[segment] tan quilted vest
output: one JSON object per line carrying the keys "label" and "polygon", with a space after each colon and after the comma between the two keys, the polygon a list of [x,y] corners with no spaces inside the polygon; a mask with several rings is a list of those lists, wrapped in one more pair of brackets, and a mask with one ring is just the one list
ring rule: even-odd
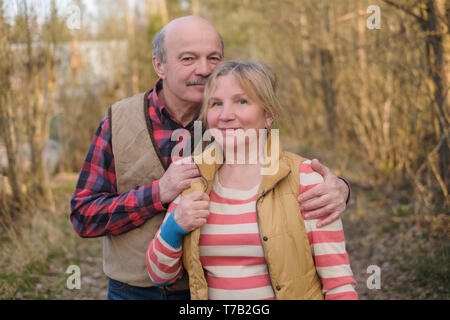
{"label": "tan quilted vest", "polygon": [[[161,178],[165,171],[161,160],[155,149],[156,145],[153,140],[151,123],[148,114],[148,104],[143,93],[138,95],[122,100],[111,106],[109,112],[112,136],[112,148],[114,156],[118,193],[127,192],[136,187],[149,184],[156,180]],[[148,220],[140,226],[130,231],[120,235],[110,235],[104,237],[103,252],[103,268],[106,275],[111,278],[134,286],[145,287],[154,286],[149,277],[146,265],[146,251],[150,242],[159,228],[164,218],[164,213],[160,213]],[[170,289],[177,290],[188,289],[188,281],[186,276],[170,287]]]}
{"label": "tan quilted vest", "polygon": [[[287,152],[283,152],[280,145],[279,149],[278,170],[274,175],[264,175],[258,191],[257,204],[257,210],[259,229],[272,286],[277,299],[302,299],[306,300],[323,299],[320,281],[317,274],[304,224],[297,199],[299,190],[299,166],[305,159],[297,155]],[[200,229],[196,229],[185,237],[183,244],[183,264],[189,275],[191,299],[195,300],[200,299],[204,300],[208,299],[208,291],[207,284],[201,263],[199,249]],[[203,161],[199,164],[201,156],[208,156],[206,150],[203,154],[194,158],[205,181],[196,181],[183,194],[198,190],[204,190],[209,194],[212,187],[214,176],[221,166],[217,164],[206,164],[213,161]],[[208,152],[208,154],[214,156],[214,152]],[[267,146],[271,145],[269,138]]]}

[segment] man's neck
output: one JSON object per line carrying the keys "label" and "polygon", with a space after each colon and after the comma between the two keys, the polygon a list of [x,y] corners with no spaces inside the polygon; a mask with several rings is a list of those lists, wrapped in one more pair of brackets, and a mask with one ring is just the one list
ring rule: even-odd
{"label": "man's neck", "polygon": [[196,104],[178,100],[173,98],[170,94],[165,94],[163,87],[158,93],[158,96],[161,102],[167,110],[169,114],[173,117],[184,127],[197,118],[200,112],[200,104],[196,103]]}

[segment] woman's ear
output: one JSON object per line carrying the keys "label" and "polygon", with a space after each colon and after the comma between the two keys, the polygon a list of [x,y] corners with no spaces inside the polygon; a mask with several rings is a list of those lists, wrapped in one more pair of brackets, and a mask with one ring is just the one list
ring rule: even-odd
{"label": "woman's ear", "polygon": [[159,78],[164,79],[165,79],[165,64],[157,59],[157,58],[153,56],[152,61],[153,66],[155,71]]}
{"label": "woman's ear", "polygon": [[274,121],[274,117],[272,113],[266,111],[266,122],[265,120],[266,127],[267,129],[271,127]]}

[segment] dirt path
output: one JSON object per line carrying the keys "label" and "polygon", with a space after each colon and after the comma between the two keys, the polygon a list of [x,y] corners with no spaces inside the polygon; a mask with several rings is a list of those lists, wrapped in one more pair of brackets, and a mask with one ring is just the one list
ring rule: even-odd
{"label": "dirt path", "polygon": [[[73,289],[71,290],[67,288],[62,291],[62,295],[57,299],[74,300],[103,300],[107,299],[107,277],[104,275],[102,267],[102,239],[79,239],[88,243],[80,245],[79,258],[79,264],[76,264],[80,267],[81,285],[80,289]],[[88,255],[84,253],[88,251]]]}

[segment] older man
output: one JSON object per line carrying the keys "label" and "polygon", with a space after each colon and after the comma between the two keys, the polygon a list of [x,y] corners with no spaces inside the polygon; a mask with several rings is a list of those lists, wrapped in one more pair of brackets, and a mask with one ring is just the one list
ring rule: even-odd
{"label": "older man", "polygon": [[[155,287],[150,280],[145,263],[145,256],[147,247],[161,223],[168,205],[180,192],[189,187],[192,181],[199,178],[198,168],[192,163],[172,163],[171,152],[177,143],[187,143],[183,141],[171,141],[171,135],[177,129],[186,129],[193,134],[193,125],[199,114],[205,81],[214,69],[223,59],[223,41],[214,27],[207,21],[199,17],[189,16],[170,21],[156,36],[153,45],[153,66],[159,78],[152,90],[115,103],[109,110],[108,115],[103,118],[95,135],[80,174],[71,202],[71,220],[75,230],[82,237],[104,237],[103,254],[103,270],[109,278],[108,299],[189,299],[188,282],[185,276],[172,286]],[[346,183],[339,179],[326,168],[315,162],[315,168],[326,178],[324,183],[303,194],[302,209],[311,211],[312,218],[330,214],[323,222],[328,223],[340,216],[345,209],[349,191]]]}

